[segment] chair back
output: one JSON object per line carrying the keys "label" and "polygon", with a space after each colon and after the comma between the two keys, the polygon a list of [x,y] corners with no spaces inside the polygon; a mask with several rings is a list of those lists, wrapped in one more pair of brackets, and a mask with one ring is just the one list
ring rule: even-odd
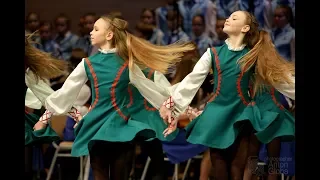
{"label": "chair back", "polygon": [[59,136],[62,140],[63,138],[63,132],[66,125],[67,117],[66,115],[61,115],[59,116],[52,116],[51,123],[52,127]]}

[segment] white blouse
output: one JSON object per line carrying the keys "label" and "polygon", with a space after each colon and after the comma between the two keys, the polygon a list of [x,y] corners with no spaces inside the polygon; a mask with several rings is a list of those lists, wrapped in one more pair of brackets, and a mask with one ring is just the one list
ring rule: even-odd
{"label": "white blouse", "polygon": [[[176,108],[178,112],[184,112],[187,107],[191,102],[196,93],[205,79],[211,67],[211,56],[209,48],[196,64],[192,72],[179,83],[173,86],[171,86],[165,76],[159,72],[155,72],[154,81],[148,80],[138,65],[134,64],[133,69],[129,73],[130,83],[136,87],[144,98],[154,107],[158,109],[162,106],[162,103],[172,96],[175,103]],[[86,73],[83,59],[68,77],[61,88],[47,97],[44,103],[46,109],[57,115],[62,114],[66,114],[72,107],[83,85],[87,82],[88,78]],[[277,88],[280,92],[286,95],[292,99],[294,99],[295,90],[293,85],[280,84]],[[99,49],[100,53],[112,53],[116,52],[116,49],[104,50]],[[242,50],[241,48],[236,50]]]}
{"label": "white blouse", "polygon": [[41,109],[42,105],[41,103],[31,90],[28,87],[25,97],[25,106],[33,109]]}
{"label": "white blouse", "polygon": [[48,96],[54,92],[54,90],[49,86],[49,82],[45,82],[45,81],[39,78],[38,77],[38,81],[36,80],[36,76],[31,70],[27,69],[25,75],[25,81],[28,88],[26,93],[25,102],[25,106],[35,109],[40,109],[44,104],[45,100]]}
{"label": "white blouse", "polygon": [[[55,92],[50,86],[50,82],[47,80],[48,81],[43,81],[43,80],[39,78],[37,83],[35,76],[33,72],[29,70],[26,71],[25,80],[28,87],[26,94],[25,101],[25,106],[26,106],[33,109],[41,109],[42,106],[45,106],[46,98],[47,98],[52,94]],[[75,104],[71,105],[81,112],[82,116],[88,112],[88,108],[86,108],[83,104],[84,99],[89,99],[88,95],[91,95],[89,87],[83,88],[85,87],[79,89],[81,93],[82,91],[82,96],[76,96],[76,99]],[[71,108],[67,111],[68,112],[69,112]],[[66,114],[68,113],[63,113]]]}
{"label": "white blouse", "polygon": [[[51,112],[57,115],[66,113],[70,110],[74,103],[83,85],[87,82],[88,78],[85,69],[84,63],[84,59],[83,59],[68,77],[61,88],[46,98],[45,103],[45,108]],[[155,71],[154,78],[160,88],[155,91],[152,91],[151,96],[155,99],[149,99],[149,102],[155,107],[159,109],[164,101],[170,96],[169,92],[177,86],[171,86],[170,84],[164,75]],[[132,77],[131,75],[132,73],[130,70],[129,74],[130,80],[132,84],[136,84],[140,87],[139,91],[142,89],[143,92],[143,84],[142,87],[137,84],[136,81],[139,80],[138,76],[145,77],[140,68],[136,65],[134,65],[134,71],[137,71],[136,75]],[[99,49],[100,53],[112,53],[116,52],[116,49],[105,50]],[[144,93],[147,93],[151,91],[148,91]]]}
{"label": "white blouse", "polygon": [[[135,79],[135,81],[131,81],[138,89],[143,96],[153,105],[158,101],[163,103],[165,98],[159,98],[162,96],[160,95],[169,97],[167,94],[169,93],[172,97],[175,104],[175,109],[177,112],[177,114],[184,112],[192,100],[208,74],[212,65],[212,60],[209,47],[196,64],[192,72],[187,75],[178,85],[173,88],[166,88],[165,93],[163,87],[161,87],[161,83],[153,82],[145,77],[139,68],[135,68],[134,72],[131,73],[131,79]],[[295,98],[295,80],[293,75],[291,78],[293,82],[292,84],[282,83],[274,87],[280,92],[286,96],[294,100]],[[245,47],[235,49],[229,46],[228,47],[229,49],[235,51],[240,51]]]}
{"label": "white blouse", "polygon": [[84,64],[84,59],[83,59],[68,77],[62,87],[58,90],[54,92],[46,98],[44,104],[45,108],[51,112],[56,115],[67,114],[70,109],[71,109],[79,94],[82,87],[87,81],[88,80],[85,69]]}
{"label": "white blouse", "polygon": [[[84,64],[85,58],[82,59],[82,60],[72,72],[65,81],[63,85],[60,89],[56,91],[46,98],[45,103],[45,108],[56,115],[66,114],[72,107],[76,100],[83,86],[88,80],[87,74],[86,73]],[[111,53],[115,53],[117,49],[111,49],[107,50],[99,49],[100,52],[106,54]]]}
{"label": "white blouse", "polygon": [[[82,60],[72,72],[65,81],[63,85],[60,89],[56,91],[46,98],[45,103],[45,108],[51,112],[56,115],[66,114],[72,107],[76,100],[81,90],[84,85],[88,80],[88,77],[85,70],[85,66],[84,64],[85,58],[82,59]],[[116,49],[105,50],[99,49],[100,52],[105,54],[110,53],[115,53]]]}

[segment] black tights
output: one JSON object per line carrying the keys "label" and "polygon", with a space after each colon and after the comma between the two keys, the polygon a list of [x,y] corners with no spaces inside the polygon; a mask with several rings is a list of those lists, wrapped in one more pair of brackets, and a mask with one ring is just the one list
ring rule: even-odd
{"label": "black tights", "polygon": [[[280,165],[279,162],[280,152],[281,142],[280,138],[276,138],[271,141],[271,142],[267,144],[268,166],[268,172],[267,170],[268,175],[267,179],[270,180],[277,180],[280,173],[279,170]],[[250,160],[250,157],[256,157],[256,160],[259,154],[261,144],[253,132],[250,136],[248,155],[249,156],[248,160]],[[253,166],[249,167],[252,173],[257,165],[258,164],[253,164],[251,165]],[[251,180],[255,180],[259,178],[253,173]],[[252,161],[255,162],[257,161]]]}
{"label": "black tights", "polygon": [[153,172],[154,176],[153,176],[152,180],[163,180],[167,179],[166,176],[166,171],[164,159],[163,151],[161,141],[157,139],[155,139],[151,141],[144,141],[140,143],[141,145],[141,150],[144,152],[150,157],[152,166],[154,171]]}
{"label": "black tights", "polygon": [[210,148],[210,155],[214,180],[242,180],[246,163],[247,157],[247,148],[248,150],[249,137],[248,132],[250,132],[252,128],[250,128],[243,129],[242,133],[240,133],[234,144],[229,147],[226,149],[218,149]]}
{"label": "black tights", "polygon": [[32,167],[33,163],[32,164],[33,154],[33,147],[31,146],[25,146],[25,174],[24,179],[27,180],[32,180],[33,178],[33,171]]}
{"label": "black tights", "polygon": [[129,174],[131,169],[134,152],[134,148],[133,144],[129,143],[125,143],[117,142],[112,143],[103,141],[95,141],[90,151],[90,161],[93,172],[94,178],[96,180],[129,180]]}
{"label": "black tights", "polygon": [[276,138],[271,141],[271,142],[267,144],[268,158],[269,158],[268,161],[268,180],[277,180],[279,175],[280,175],[280,161],[279,163],[280,154],[281,142],[280,138]]}

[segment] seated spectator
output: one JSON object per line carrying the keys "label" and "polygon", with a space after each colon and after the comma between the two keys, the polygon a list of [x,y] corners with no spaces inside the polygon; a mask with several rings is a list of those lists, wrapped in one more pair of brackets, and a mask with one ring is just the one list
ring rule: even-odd
{"label": "seated spectator", "polygon": [[63,60],[69,60],[69,59],[71,56],[71,52],[73,48],[75,48],[76,45],[79,39],[79,38],[76,34],[72,33],[70,29],[71,27],[71,21],[65,14],[61,14],[57,16],[54,22],[54,24],[55,30],[57,34],[55,38],[54,37],[55,42],[59,45],[61,54]]}
{"label": "seated spectator", "polygon": [[98,17],[97,17],[95,13],[88,13],[83,16],[83,22],[82,35],[79,39],[76,45],[77,48],[81,48],[85,53],[90,54],[92,50],[91,40],[90,37],[90,33],[93,29],[94,24]]}
{"label": "seated spectator", "polygon": [[194,16],[198,15],[202,15],[204,17],[208,17],[206,16],[207,10],[210,0],[178,0],[177,3],[179,10],[180,13],[183,19],[182,26],[184,30],[188,36],[191,36],[192,32],[192,20]]}
{"label": "seated spectator", "polygon": [[192,24],[192,34],[191,38],[195,43],[196,44],[199,51],[200,55],[203,55],[207,49],[208,48],[212,46],[212,40],[205,32],[205,21],[204,16],[200,15],[197,15],[193,17]]}
{"label": "seated spectator", "polygon": [[134,36],[135,35],[141,38],[147,40],[151,38],[149,37],[152,37],[154,30],[153,32],[154,27],[153,25],[147,24],[140,22],[136,25],[134,32]]}
{"label": "seated spectator", "polygon": [[164,45],[163,38],[164,34],[161,30],[156,27],[155,15],[155,11],[153,9],[145,8],[142,11],[140,18],[140,21],[146,24],[151,25],[153,26],[153,30],[152,34],[147,40],[152,43],[155,44],[160,45]]}
{"label": "seated spectator", "polygon": [[50,53],[55,57],[60,59],[62,58],[59,46],[53,39],[53,30],[52,25],[51,23],[47,21],[44,21],[40,23],[40,28],[39,30],[40,38],[39,42],[34,45],[39,49],[45,52]]}
{"label": "seated spectator", "polygon": [[190,41],[190,37],[184,32],[182,27],[183,19],[180,13],[178,8],[176,8],[172,10],[168,10],[167,17],[167,25],[169,30],[167,34],[164,36],[164,40],[163,40],[166,45],[174,43],[178,41],[184,41],[182,42]]}
{"label": "seated spectator", "polygon": [[274,13],[274,23],[275,27],[272,31],[271,35],[274,42],[274,44],[277,50],[282,57],[289,61],[295,61],[295,31],[293,27],[293,18],[292,11],[290,7],[286,5],[281,5],[276,8],[276,9]]}

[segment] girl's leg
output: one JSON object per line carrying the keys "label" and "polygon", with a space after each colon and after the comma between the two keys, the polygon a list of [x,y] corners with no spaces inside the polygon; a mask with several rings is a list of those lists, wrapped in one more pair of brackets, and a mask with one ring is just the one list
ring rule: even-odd
{"label": "girl's leg", "polygon": [[110,147],[112,147],[112,144],[104,141],[95,141],[89,153],[90,155],[90,161],[93,174],[95,180],[109,180],[109,172],[110,156],[112,156],[112,151],[110,151]]}
{"label": "girl's leg", "polygon": [[210,161],[210,150],[208,150],[204,152],[203,157],[201,162],[200,171],[200,175],[199,180],[208,180],[209,178],[210,173],[212,165]]}
{"label": "girl's leg", "polygon": [[210,157],[212,165],[212,168],[214,180],[228,180],[228,172],[227,159],[226,154],[227,156],[227,150],[225,149],[218,149],[210,148]]}
{"label": "girl's leg", "polygon": [[109,154],[111,160],[110,165],[110,180],[128,180],[130,175],[130,172],[132,167],[132,163],[134,156],[135,152],[134,154],[135,147],[133,143],[127,142],[117,142],[113,144],[111,148],[109,145],[109,149],[113,151]]}
{"label": "girl's leg", "polygon": [[218,180],[226,180],[230,179],[235,180],[242,180],[247,157],[248,143],[248,141],[249,135],[252,130],[252,128],[248,125],[250,124],[243,124],[244,127],[242,131],[238,136],[234,143],[229,147],[226,149],[210,149],[210,153],[212,165],[212,169],[214,173],[214,178]]}
{"label": "girl's leg", "polygon": [[25,146],[25,176],[24,176],[26,180],[32,180],[33,178],[33,171],[32,167],[33,163],[32,165],[33,155],[32,157],[33,153],[33,147],[31,146]]}
{"label": "girl's leg", "polygon": [[141,143],[142,152],[143,151],[145,151],[151,159],[151,163],[154,170],[154,175],[152,179],[153,180],[166,180],[166,171],[164,158],[162,146],[161,141],[157,139],[155,139],[151,141],[145,141]]}
{"label": "girl's leg", "polygon": [[243,179],[245,166],[248,158],[248,153],[249,137],[246,135],[240,135],[233,145],[230,147],[231,161],[231,170],[230,168],[231,175],[231,179],[234,180],[241,180]]}
{"label": "girl's leg", "polygon": [[257,167],[258,159],[259,152],[261,144],[258,140],[256,136],[255,136],[253,132],[250,136],[249,141],[248,156],[244,173],[244,180],[256,180],[258,177],[253,173]]}
{"label": "girl's leg", "polygon": [[267,143],[268,159],[268,180],[277,180],[280,175],[280,161],[279,163],[280,154],[281,142],[280,138],[274,138],[268,145]]}

